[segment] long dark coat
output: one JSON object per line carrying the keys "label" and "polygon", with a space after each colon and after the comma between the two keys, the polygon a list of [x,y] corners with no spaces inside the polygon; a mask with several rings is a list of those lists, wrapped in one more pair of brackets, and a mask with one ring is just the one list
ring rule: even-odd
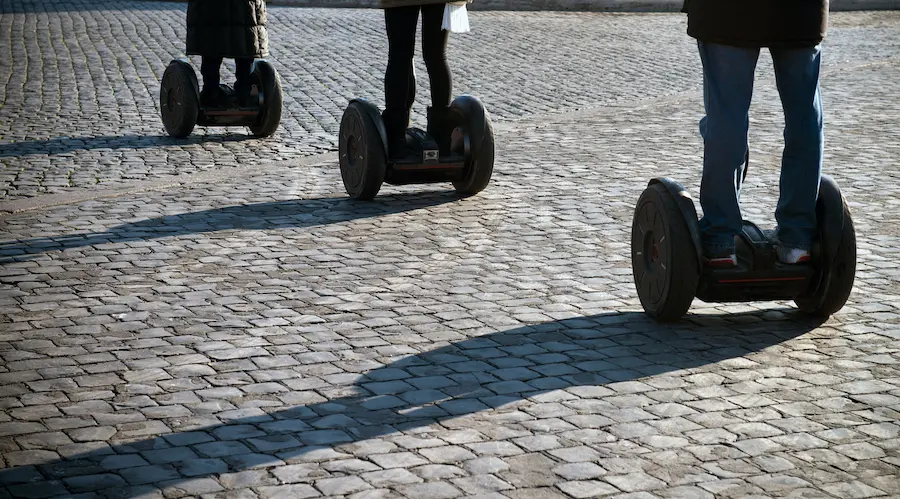
{"label": "long dark coat", "polygon": [[266,8],[264,0],[189,0],[187,12],[187,55],[218,56],[228,58],[260,58],[268,56],[268,38],[266,26],[267,22]]}
{"label": "long dark coat", "polygon": [[688,34],[701,41],[735,46],[756,47],[811,47],[820,43],[825,37],[828,22],[829,0],[686,0],[683,10],[688,13]]}

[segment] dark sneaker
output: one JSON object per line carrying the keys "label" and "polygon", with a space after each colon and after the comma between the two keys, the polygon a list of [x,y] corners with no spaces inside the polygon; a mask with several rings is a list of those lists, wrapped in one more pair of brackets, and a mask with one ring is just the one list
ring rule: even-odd
{"label": "dark sneaker", "polygon": [[438,145],[441,156],[446,156],[450,154],[451,134],[453,130],[450,120],[449,106],[431,107],[427,108],[427,133],[435,140]]}
{"label": "dark sneaker", "polygon": [[222,107],[225,99],[224,93],[218,85],[217,87],[209,88],[204,87],[200,94],[200,105],[204,108],[217,108]]}
{"label": "dark sneaker", "polygon": [[234,92],[238,105],[243,108],[249,107],[253,107],[258,103],[253,101],[253,96],[251,95],[252,87],[248,82],[239,81],[235,83]]}

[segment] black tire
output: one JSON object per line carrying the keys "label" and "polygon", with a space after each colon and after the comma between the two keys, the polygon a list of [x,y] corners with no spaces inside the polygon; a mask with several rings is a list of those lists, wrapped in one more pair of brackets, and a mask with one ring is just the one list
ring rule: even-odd
{"label": "black tire", "polygon": [[632,229],[632,265],[635,284],[641,303],[647,315],[662,322],[677,321],[687,313],[696,293],[700,275],[699,265],[691,236],[682,214],[668,190],[662,184],[651,184],[640,196],[635,210]]}
{"label": "black tire", "polygon": [[170,136],[177,138],[184,138],[190,135],[197,121],[199,110],[199,91],[195,73],[187,62],[179,60],[173,60],[166,69],[162,78],[160,90],[160,105],[162,121],[165,129]]}
{"label": "black tire", "polygon": [[339,153],[341,174],[347,193],[351,198],[361,200],[372,200],[377,194],[385,179],[387,159],[386,151],[380,133],[364,105],[359,102],[351,102],[343,116],[340,128],[339,141]]}
{"label": "black tire", "polygon": [[855,278],[857,254],[855,229],[848,206],[843,200],[843,225],[841,231],[841,240],[831,265],[822,268],[818,285],[813,293],[808,296],[796,299],[795,303],[801,311],[814,316],[826,318],[839,311],[846,303],[851,293]]}
{"label": "black tire", "polygon": [[465,154],[467,159],[466,172],[463,179],[452,183],[459,195],[467,197],[477,194],[487,187],[492,177],[495,158],[495,146],[492,123],[489,115],[479,100],[473,97],[464,96],[455,100],[450,107],[450,121],[453,127],[451,135],[451,152],[458,154]]}
{"label": "black tire", "polygon": [[282,114],[283,100],[282,88],[278,74],[274,67],[265,60],[259,60],[254,63],[252,75],[252,83],[260,94],[260,111],[255,123],[249,127],[255,137],[269,137],[277,131]]}

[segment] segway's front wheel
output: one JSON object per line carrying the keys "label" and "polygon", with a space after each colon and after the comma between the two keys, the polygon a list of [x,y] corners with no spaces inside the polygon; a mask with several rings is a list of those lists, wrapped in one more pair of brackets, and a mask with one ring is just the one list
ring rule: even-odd
{"label": "segway's front wheel", "polygon": [[339,134],[339,160],[342,179],[349,197],[360,200],[370,200],[374,198],[384,182],[387,164],[387,152],[376,121],[381,119],[377,109],[371,103],[355,100],[350,103],[343,116]]}
{"label": "segway's front wheel", "polygon": [[[832,179],[823,177],[820,187],[820,197],[817,204],[817,214],[822,250],[817,262],[812,263],[819,266],[817,279],[809,294],[794,301],[800,310],[814,316],[826,318],[839,311],[849,299],[855,278],[857,254],[855,229],[847,202]],[[830,216],[840,212],[840,217]],[[840,227],[828,227],[829,223]]]}
{"label": "segway's front wheel", "polygon": [[259,99],[259,113],[254,123],[248,127],[255,137],[269,137],[277,131],[282,114],[283,98],[281,83],[276,69],[267,60],[256,60],[251,75],[252,85],[256,87]]}
{"label": "segway's front wheel", "polygon": [[686,314],[696,293],[700,275],[697,253],[682,213],[669,191],[661,184],[655,183],[647,187],[640,197],[635,211],[632,229],[632,263],[634,280],[641,303],[647,315],[660,321],[676,321]]}
{"label": "segway's front wheel", "polygon": [[449,111],[449,118],[453,130],[451,136],[451,153],[462,155],[466,158],[466,165],[463,178],[452,183],[457,193],[463,196],[473,196],[486,188],[492,176],[495,157],[495,147],[492,123],[490,117],[483,104],[478,98],[470,96],[460,96],[452,102]]}
{"label": "segway's front wheel", "polygon": [[163,75],[160,91],[160,104],[162,121],[165,129],[170,136],[177,138],[183,138],[189,136],[196,124],[199,112],[199,90],[196,75],[190,65],[186,61],[177,59],[170,62]]}

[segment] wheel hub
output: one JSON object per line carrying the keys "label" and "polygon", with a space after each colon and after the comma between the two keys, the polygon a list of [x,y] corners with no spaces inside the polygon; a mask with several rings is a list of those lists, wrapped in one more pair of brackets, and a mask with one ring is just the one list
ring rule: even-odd
{"label": "wheel hub", "polygon": [[347,127],[342,133],[342,138],[345,144],[345,148],[342,166],[345,164],[347,168],[343,168],[343,176],[349,181],[350,185],[356,186],[360,184],[362,180],[362,174],[361,170],[364,159],[362,153],[365,147],[363,136],[362,124],[357,116],[352,116],[348,121]]}
{"label": "wheel hub", "polygon": [[176,87],[167,92],[167,107],[170,111],[174,111],[174,110],[178,104],[177,98],[177,94],[180,92],[180,88]]}
{"label": "wheel hub", "polygon": [[665,230],[662,226],[662,221],[656,207],[649,203],[642,207],[638,221],[638,233],[635,240],[635,247],[639,249],[638,261],[640,264],[637,277],[639,290],[653,303],[658,302],[668,279],[666,266],[667,252],[665,246]]}
{"label": "wheel hub", "polygon": [[659,247],[660,243],[657,239],[654,231],[651,229],[644,233],[643,251],[644,261],[647,272],[655,272],[660,263],[660,251]]}

